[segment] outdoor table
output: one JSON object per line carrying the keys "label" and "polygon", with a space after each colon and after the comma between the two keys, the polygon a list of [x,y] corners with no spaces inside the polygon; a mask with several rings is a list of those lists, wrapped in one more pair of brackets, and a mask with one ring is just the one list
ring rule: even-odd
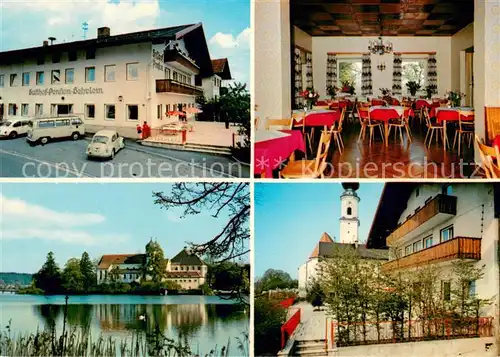
{"label": "outdoor table", "polygon": [[274,138],[259,141],[257,133],[256,134],[256,141],[254,147],[254,153],[255,157],[254,162],[254,172],[268,178],[272,178],[272,171],[277,168],[297,150],[304,152],[306,151],[304,139],[301,132],[297,130],[281,130],[277,133],[286,134],[282,136],[280,135]]}
{"label": "outdoor table", "polygon": [[[443,136],[444,148],[447,149],[446,141],[447,143],[447,121],[459,121],[459,111],[466,111],[473,112],[475,109],[468,107],[454,107],[450,108],[444,107],[435,107],[437,108],[432,108],[430,114],[429,113],[430,118],[436,117],[438,123],[442,123],[444,128],[443,131]],[[473,121],[475,116],[471,115],[462,117],[462,121]]]}
{"label": "outdoor table", "polygon": [[[400,106],[371,106],[370,109],[370,120],[384,121],[384,129],[385,145],[388,146],[389,126],[389,120],[399,118],[404,114],[406,114],[404,111],[404,107]],[[408,115],[412,115],[411,109],[408,110]]]}

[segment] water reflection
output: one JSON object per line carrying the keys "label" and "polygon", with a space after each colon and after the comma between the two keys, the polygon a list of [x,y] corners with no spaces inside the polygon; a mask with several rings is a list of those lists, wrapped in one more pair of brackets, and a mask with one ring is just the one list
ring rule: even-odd
{"label": "water reflection", "polygon": [[[67,325],[71,328],[90,329],[94,323],[95,328],[103,332],[150,332],[157,328],[165,335],[181,335],[189,337],[196,336],[202,327],[211,335],[215,335],[221,323],[225,324],[244,320],[248,317],[239,305],[197,304],[167,305],[150,304],[75,304],[67,306]],[[65,306],[61,305],[44,304],[33,306],[35,314],[43,321],[45,327],[62,324]]]}

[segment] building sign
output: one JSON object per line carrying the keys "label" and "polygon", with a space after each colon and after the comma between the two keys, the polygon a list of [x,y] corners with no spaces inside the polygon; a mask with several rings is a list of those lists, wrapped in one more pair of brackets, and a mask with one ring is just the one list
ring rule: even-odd
{"label": "building sign", "polygon": [[29,89],[29,96],[41,96],[64,95],[83,95],[100,94],[104,94],[103,88],[90,87],[74,87],[72,88],[62,88],[56,89],[52,88],[38,89]]}
{"label": "building sign", "polygon": [[153,68],[163,72],[164,70],[164,49],[160,51],[153,48],[152,56],[153,64]]}

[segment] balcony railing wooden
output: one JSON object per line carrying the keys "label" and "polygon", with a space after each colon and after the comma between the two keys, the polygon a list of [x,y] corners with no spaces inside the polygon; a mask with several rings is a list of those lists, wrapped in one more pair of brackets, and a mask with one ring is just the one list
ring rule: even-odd
{"label": "balcony railing wooden", "polygon": [[384,263],[382,269],[387,271],[390,270],[410,268],[423,265],[458,259],[464,259],[481,260],[481,238],[458,237],[425,249],[401,258]]}
{"label": "balcony railing wooden", "polygon": [[394,231],[388,236],[386,241],[388,246],[393,246],[397,244],[397,241],[429,220],[440,213],[452,215],[456,215],[457,198],[454,196],[439,194],[431,200],[422,208],[413,214]]}
{"label": "balcony railing wooden", "polygon": [[156,93],[168,93],[166,92],[184,94],[199,96],[203,95],[203,90],[191,85],[179,82],[169,79],[163,80],[156,80]]}

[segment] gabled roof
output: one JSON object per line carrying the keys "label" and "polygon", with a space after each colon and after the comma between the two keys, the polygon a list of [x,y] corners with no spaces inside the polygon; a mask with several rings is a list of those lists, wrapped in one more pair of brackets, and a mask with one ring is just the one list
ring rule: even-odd
{"label": "gabled roof", "polygon": [[205,265],[205,263],[195,254],[191,252],[187,249],[184,249],[178,253],[175,257],[171,259],[171,263],[173,264],[188,265]]}
{"label": "gabled roof", "polygon": [[358,244],[357,246],[354,244],[338,243],[332,242],[334,243],[319,243],[319,257],[330,258],[334,257],[336,252],[341,249],[355,249],[357,254],[361,258],[365,259],[382,260],[388,260],[388,249],[369,249],[364,245]]}
{"label": "gabled roof", "polygon": [[334,243],[334,240],[325,232],[324,232],[321,237],[314,249],[309,258],[318,258],[320,255],[320,251],[319,246],[320,248],[320,243],[330,243],[330,244]]}
{"label": "gabled roof", "polygon": [[100,260],[98,264],[98,269],[108,269],[111,265],[130,264],[144,264],[146,260],[146,254],[112,254],[110,255],[103,255]]}
{"label": "gabled roof", "polygon": [[214,74],[215,74],[219,75],[222,79],[227,80],[228,80],[232,79],[229,66],[228,59],[226,58],[222,58],[220,59],[215,59],[211,61]]}
{"label": "gabled roof", "polygon": [[184,39],[186,48],[190,56],[200,68],[200,75],[204,78],[213,75],[213,71],[205,35],[203,30],[202,23],[162,28],[104,37],[78,41],[59,43],[47,46],[43,46],[0,52],[0,64],[8,64],[23,61],[27,58],[36,58],[55,53],[59,53],[77,50],[91,49],[146,42],[151,42],[155,44],[165,43],[171,40],[175,40]]}
{"label": "gabled roof", "polygon": [[413,191],[419,184],[406,182],[404,183],[386,183],[382,192],[367,240],[366,246],[369,248],[373,248],[382,249],[387,248],[386,239],[392,231],[396,229],[401,215],[407,207],[407,203]]}

